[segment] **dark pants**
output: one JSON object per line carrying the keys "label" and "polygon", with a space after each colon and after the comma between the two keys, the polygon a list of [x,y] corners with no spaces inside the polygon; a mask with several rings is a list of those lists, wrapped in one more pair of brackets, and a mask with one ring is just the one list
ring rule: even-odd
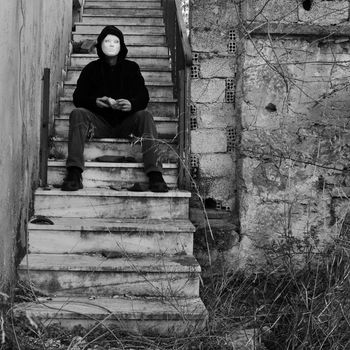
{"label": "dark pants", "polygon": [[127,117],[119,123],[113,126],[108,123],[100,116],[84,108],[76,108],[70,113],[69,126],[68,155],[66,166],[69,167],[74,166],[84,170],[84,157],[83,155],[85,142],[88,135],[97,138],[128,138],[131,134],[141,139],[144,165],[144,169],[146,174],[152,171],[162,171],[161,163],[157,153],[157,133],[154,121],[152,115],[146,111],[139,111]]}

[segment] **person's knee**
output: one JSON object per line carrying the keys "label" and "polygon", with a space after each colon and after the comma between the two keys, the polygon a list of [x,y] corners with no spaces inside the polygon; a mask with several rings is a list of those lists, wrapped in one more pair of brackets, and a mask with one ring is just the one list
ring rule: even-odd
{"label": "person's knee", "polygon": [[71,111],[69,120],[70,122],[70,124],[75,125],[83,124],[88,121],[87,115],[88,111],[86,109],[82,108],[76,108]]}
{"label": "person's knee", "polygon": [[154,123],[153,117],[151,113],[145,110],[141,110],[141,111],[136,112],[134,116],[135,116],[136,120],[139,125],[153,125]]}

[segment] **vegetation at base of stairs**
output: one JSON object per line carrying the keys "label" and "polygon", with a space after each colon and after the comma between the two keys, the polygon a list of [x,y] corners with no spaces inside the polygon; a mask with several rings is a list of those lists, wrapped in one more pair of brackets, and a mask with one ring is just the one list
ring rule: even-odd
{"label": "vegetation at base of stairs", "polygon": [[350,251],[337,243],[333,243],[321,251],[315,251],[315,246],[309,241],[292,238],[263,248],[267,262],[261,270],[250,274],[246,272],[224,273],[204,281],[206,292],[202,296],[211,317],[209,324],[212,334],[231,334],[237,326],[247,329],[254,329],[257,336],[257,342],[263,348],[269,350],[313,350],[350,349],[350,295]]}

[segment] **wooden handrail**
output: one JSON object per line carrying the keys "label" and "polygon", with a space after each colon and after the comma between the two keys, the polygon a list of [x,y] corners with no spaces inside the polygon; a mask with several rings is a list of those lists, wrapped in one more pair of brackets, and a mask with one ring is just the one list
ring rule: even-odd
{"label": "wooden handrail", "polygon": [[190,113],[189,109],[190,103],[190,73],[192,62],[192,53],[188,38],[179,0],[162,0],[162,4],[164,12],[164,20],[168,46],[171,58],[172,75],[174,86],[174,94],[177,100],[177,114],[179,118],[178,138],[179,144],[179,189],[190,189],[190,178],[189,174],[190,160]]}
{"label": "wooden handrail", "polygon": [[185,23],[183,18],[182,11],[180,3],[180,0],[175,0],[176,9],[177,21],[179,27],[179,31],[181,39],[181,41],[184,53],[185,62],[187,66],[191,66],[192,64],[192,52],[188,37],[187,35]]}

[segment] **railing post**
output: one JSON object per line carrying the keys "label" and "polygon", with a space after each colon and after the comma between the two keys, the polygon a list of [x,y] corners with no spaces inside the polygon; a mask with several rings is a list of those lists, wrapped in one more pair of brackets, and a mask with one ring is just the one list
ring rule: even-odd
{"label": "railing post", "polygon": [[43,83],[43,89],[42,112],[41,124],[40,143],[40,184],[43,188],[47,186],[47,174],[48,164],[49,130],[48,131],[49,125],[50,99],[50,68],[44,68]]}

